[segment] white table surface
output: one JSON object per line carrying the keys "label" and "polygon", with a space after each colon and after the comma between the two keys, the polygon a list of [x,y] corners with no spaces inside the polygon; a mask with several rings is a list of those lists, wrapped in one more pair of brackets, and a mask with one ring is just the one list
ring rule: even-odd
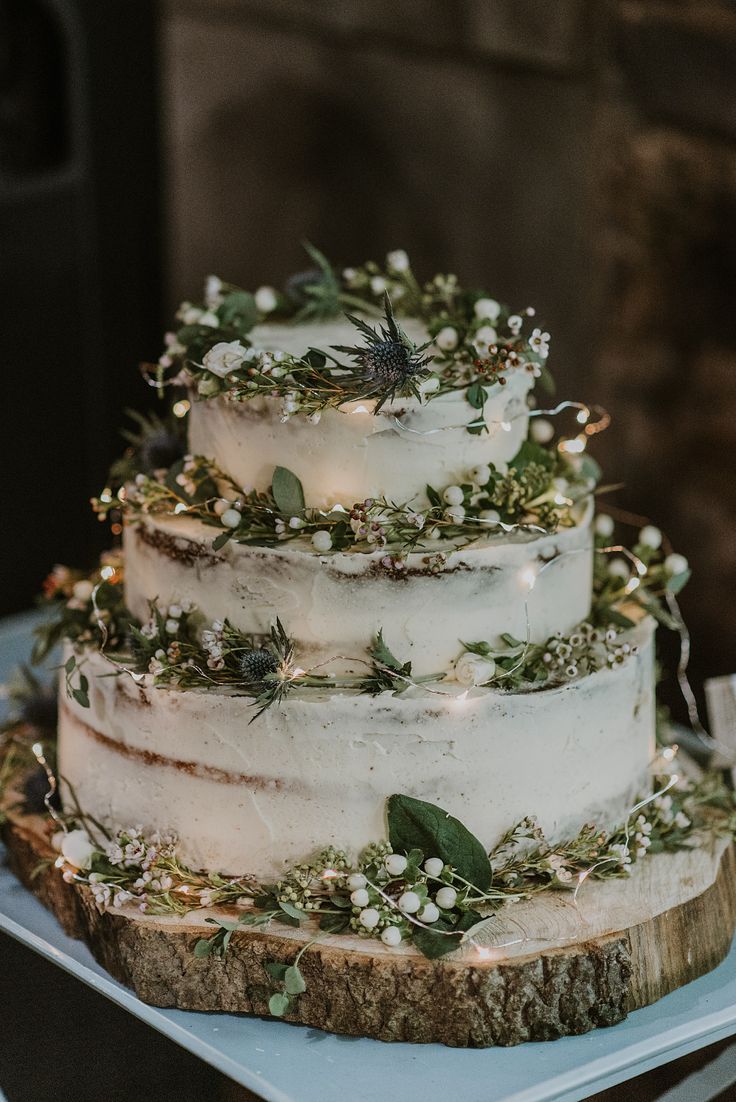
{"label": "white table surface", "polygon": [[[269,1102],[345,1102],[346,1096],[360,1102],[372,1098],[401,1098],[403,1102],[424,1102],[429,1098],[461,1099],[470,1102],[574,1102],[736,1033],[736,947],[716,970],[651,1006],[635,1012],[621,1024],[577,1037],[504,1049],[464,1050],[432,1045],[387,1044],[360,1038],[344,1038],[288,1023],[233,1015],[157,1009],[140,1002],[132,992],[112,979],[94,960],[86,945],[66,937],[53,916],[0,865],[0,928]],[[0,681],[26,655],[32,615],[8,619],[0,628]]]}

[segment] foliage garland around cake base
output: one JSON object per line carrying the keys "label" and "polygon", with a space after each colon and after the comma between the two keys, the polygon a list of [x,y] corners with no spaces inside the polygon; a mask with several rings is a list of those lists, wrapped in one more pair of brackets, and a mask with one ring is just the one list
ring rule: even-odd
{"label": "foliage garland around cake base", "polygon": [[215,929],[211,936],[200,938],[194,948],[195,956],[224,956],[234,933],[275,923],[313,928],[316,936],[300,948],[292,963],[268,962],[265,967],[277,987],[269,1002],[272,1015],[283,1016],[306,987],[298,964],[303,953],[324,936],[344,934],[379,939],[387,949],[409,943],[431,960],[474,942],[498,908],[545,891],[578,891],[585,881],[626,877],[646,856],[696,847],[710,836],[736,836],[736,802],[720,774],[704,774],[698,779],[677,778],[670,763],[653,781],[654,792],[634,807],[626,822],[611,833],[586,823],[574,837],[551,843],[531,816],[509,829],[489,853],[462,823],[439,807],[400,793],[386,800],[387,839],[370,844],[355,858],[333,845],[290,867],[273,883],[192,870],[178,857],[176,836],[165,833],[145,834],[136,826],[112,834],[78,807],[73,791],[68,791],[64,813],[59,809],[53,772],[54,742],[53,731],[29,727],[27,718],[38,706],[38,684],[31,691],[17,694],[18,718],[5,729],[0,760],[0,813],[47,814],[47,827],[59,856],[54,863],[66,882],[88,887],[99,910],[133,908],[150,915],[182,915],[195,910],[224,909],[224,914],[205,916]]}

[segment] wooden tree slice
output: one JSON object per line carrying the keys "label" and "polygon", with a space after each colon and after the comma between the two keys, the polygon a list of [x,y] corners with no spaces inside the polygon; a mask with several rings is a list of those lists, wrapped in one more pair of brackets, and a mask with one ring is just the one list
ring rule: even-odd
{"label": "wooden tree slice", "polygon": [[[557,1038],[620,1022],[630,1010],[648,1004],[715,967],[727,954],[736,924],[736,856],[728,839],[709,839],[690,851],[649,856],[626,880],[584,883],[575,905],[571,892],[550,892],[523,903],[506,905],[473,945],[438,961],[427,960],[408,945],[391,950],[375,940],[342,935],[323,937],[305,952],[299,964],[307,986],[285,1018],[324,1030],[391,1041],[438,1042],[453,1046],[479,1047]],[[315,928],[270,927],[235,932],[225,958],[195,958],[194,943],[213,928],[203,920],[217,911],[197,911],[184,918],[149,916],[128,907],[99,914],[88,887],[63,882],[41,818],[11,814],[4,828],[10,864],[22,883],[53,911],[67,934],[85,940],[99,963],[146,1002],[160,1007],[268,1015],[268,998],[278,988],[264,966],[270,961],[292,962],[298,950],[316,935]]]}

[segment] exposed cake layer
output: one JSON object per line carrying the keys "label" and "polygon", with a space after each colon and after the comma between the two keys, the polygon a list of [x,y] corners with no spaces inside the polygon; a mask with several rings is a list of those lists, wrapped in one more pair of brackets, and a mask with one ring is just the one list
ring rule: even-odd
{"label": "exposed cake layer", "polygon": [[[292,543],[270,548],[229,543],[219,551],[212,551],[213,529],[190,517],[137,519],[126,526],[124,541],[126,564],[126,600],[133,614],[146,619],[151,598],[167,604],[190,600],[211,620],[228,620],[243,632],[267,632],[278,616],[295,640],[301,665],[311,665],[341,656],[363,660],[379,628],[400,661],[411,660],[415,674],[439,674],[449,669],[461,650],[460,641],[495,640],[504,632],[526,639],[527,615],[531,639],[541,642],[557,631],[565,633],[587,617],[590,608],[592,561],[591,504],[586,505],[578,525],[537,539],[515,534],[449,553],[444,568],[433,573],[427,561],[434,552],[413,553],[406,558],[406,568],[398,572],[384,566],[385,550],[372,553],[342,552],[321,555]],[[343,661],[331,661],[330,669],[359,668]]]}
{"label": "exposed cake layer", "polygon": [[[527,436],[528,421],[526,396],[535,379],[527,370],[517,369],[507,374],[506,383],[490,387],[483,412],[471,407],[463,389],[422,402],[412,398],[387,403],[378,415],[373,415],[374,400],[324,410],[318,425],[298,413],[283,424],[281,399],[260,397],[240,402],[223,397],[193,401],[189,417],[189,442],[191,452],[211,458],[242,487],[268,489],[276,465],[299,472],[308,505],[323,508],[339,503],[349,506],[368,497],[388,496],[394,502],[423,501],[426,483],[439,487],[465,480],[472,467],[493,463],[503,472]],[[252,333],[254,344],[304,353],[310,345],[354,344],[356,329],[336,323],[328,326],[263,326]],[[467,424],[484,418],[488,432],[469,434]]]}
{"label": "exposed cake layer", "polygon": [[635,632],[642,649],[625,663],[555,689],[522,695],[474,689],[469,696],[451,699],[419,689],[398,697],[333,694],[307,700],[290,697],[249,724],[254,712],[248,698],[216,692],[155,689],[128,676],[108,677],[112,666],[95,652],[84,665],[90,680],[90,709],[66,699],[62,677],[58,767],[82,807],[112,830],[138,824],[147,829],[175,829],[180,836],[182,858],[197,868],[270,876],[279,871],[280,862],[300,860],[327,843],[354,851],[385,836],[384,799],[395,790],[437,803],[462,820],[488,847],[524,815],[535,815],[550,839],[571,835],[586,821],[609,827],[621,822],[647,782],[647,768],[653,754],[655,717],[652,629],[647,621]]}

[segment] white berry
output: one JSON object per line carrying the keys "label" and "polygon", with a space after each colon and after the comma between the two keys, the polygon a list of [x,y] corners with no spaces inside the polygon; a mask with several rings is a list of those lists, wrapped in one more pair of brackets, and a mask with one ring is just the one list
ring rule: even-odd
{"label": "white berry", "polygon": [[541,444],[545,444],[551,441],[554,435],[555,430],[553,425],[549,420],[537,417],[531,418],[530,429],[530,434],[533,441]]}
{"label": "white berry", "polygon": [[433,857],[428,859],[424,863],[424,870],[429,876],[436,877],[440,876],[444,868],[444,862],[439,857]]}
{"label": "white berry", "polygon": [[500,520],[500,515],[497,510],[489,509],[490,510],[485,510],[480,513],[480,519],[481,519],[491,526],[498,524]]}
{"label": "white berry", "polygon": [[75,583],[73,587],[73,596],[78,600],[86,602],[91,598],[94,588],[93,583],[90,581],[85,579]]}
{"label": "white berry", "polygon": [[459,524],[465,518],[465,508],[461,505],[455,505],[445,510],[445,517],[449,520]]}
{"label": "white berry", "polygon": [[447,351],[452,351],[457,347],[458,341],[458,335],[457,330],[450,326],[444,326],[437,334],[435,338],[435,343],[440,350]]}
{"label": "white berry", "polygon": [[490,298],[481,298],[474,304],[474,312],[476,317],[480,319],[489,319],[492,323],[496,321],[500,313],[500,305],[497,301]]}
{"label": "white berry", "polygon": [[610,538],[613,533],[614,527],[614,522],[612,517],[607,514],[598,514],[595,519],[594,526],[596,534],[606,539]]}
{"label": "white berry", "polygon": [[259,312],[266,314],[273,312],[276,308],[278,301],[277,295],[274,289],[269,286],[262,286],[256,290],[254,297],[256,307]]}
{"label": "white berry", "polygon": [[398,927],[394,926],[387,926],[381,933],[381,941],[388,946],[395,947],[399,945],[402,939],[402,934]]}
{"label": "white berry", "polygon": [[431,924],[437,921],[440,916],[440,912],[437,906],[430,901],[423,908],[417,917],[426,924]]}
{"label": "white berry", "polygon": [[398,904],[399,908],[405,913],[410,914],[416,913],[422,905],[422,901],[419,895],[415,892],[410,890],[405,892],[399,897]]}
{"label": "white berry", "polygon": [[361,873],[354,873],[349,876],[347,880],[347,885],[351,892],[365,887],[367,882],[366,877]]}
{"label": "white berry", "polygon": [[457,893],[455,889],[450,886],[443,886],[437,893],[435,898],[438,906],[444,909],[449,909],[454,906],[457,898]]}
{"label": "white berry", "polygon": [[480,465],[473,468],[470,472],[470,477],[472,482],[479,486],[483,486],[487,484],[491,477],[491,471],[489,465]]}
{"label": "white berry", "polygon": [[627,561],[622,558],[618,557],[610,560],[608,564],[608,572],[612,577],[629,578],[631,572]]}
{"label": "white berry", "polygon": [[462,488],[457,485],[451,485],[444,490],[443,497],[446,504],[453,506],[462,505],[464,498],[464,494]]}
{"label": "white berry", "polygon": [[646,525],[641,530],[639,534],[639,542],[653,550],[657,550],[661,546],[662,540],[662,533],[658,528],[652,525]]}
{"label": "white berry", "polygon": [[229,508],[222,514],[221,519],[224,526],[230,528],[237,528],[240,523],[242,518],[240,512],[233,508]]}
{"label": "white berry", "polygon": [[370,281],[370,286],[373,293],[377,295],[382,294],[386,290],[387,286],[386,280],[380,276],[373,276]]}
{"label": "white berry", "polygon": [[362,910],[359,917],[359,921],[362,926],[367,929],[372,929],[376,927],[380,919],[378,909],[371,907]]}
{"label": "white berry", "polygon": [[315,550],[321,553],[329,551],[332,546],[332,538],[329,532],[325,530],[320,530],[313,534],[311,542]]}
{"label": "white berry", "polygon": [[368,891],[364,888],[358,888],[351,893],[350,899],[352,904],[357,907],[366,908],[370,901]]}
{"label": "white berry", "polygon": [[664,568],[670,575],[675,576],[685,573],[688,569],[689,565],[687,558],[679,553],[672,553],[665,558],[664,563]]}
{"label": "white berry", "polygon": [[388,268],[395,272],[404,272],[408,270],[410,266],[409,258],[405,250],[398,249],[388,253],[386,259]]}
{"label": "white berry", "polygon": [[407,867],[408,862],[405,856],[398,854],[390,854],[385,859],[385,866],[389,874],[393,876],[401,876]]}

